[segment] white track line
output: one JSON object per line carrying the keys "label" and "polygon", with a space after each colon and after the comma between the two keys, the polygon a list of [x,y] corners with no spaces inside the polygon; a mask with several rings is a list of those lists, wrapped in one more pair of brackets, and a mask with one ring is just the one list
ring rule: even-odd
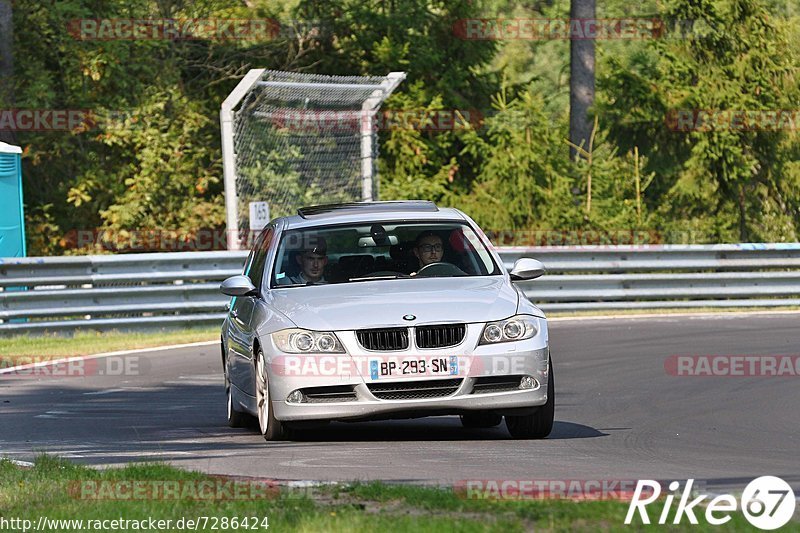
{"label": "white track line", "polygon": [[14,465],[18,467],[25,468],[31,468],[35,466],[34,463],[31,462],[15,460],[4,457],[0,459],[1,460],[7,461]]}
{"label": "white track line", "polygon": [[655,314],[651,313],[633,314],[620,314],[576,316],[567,316],[551,317],[547,318],[548,322],[590,320],[628,319],[673,318],[718,318],[765,315],[771,315],[800,314],[800,310],[776,311],[767,311],[735,311],[725,312],[673,313]]}
{"label": "white track line", "polygon": [[53,365],[67,364],[78,361],[83,361],[108,357],[129,355],[143,353],[149,353],[161,351],[195,347],[211,346],[219,343],[218,339],[213,341],[208,341],[148,348],[129,350],[110,352],[98,354],[49,360],[0,369],[0,375]]}

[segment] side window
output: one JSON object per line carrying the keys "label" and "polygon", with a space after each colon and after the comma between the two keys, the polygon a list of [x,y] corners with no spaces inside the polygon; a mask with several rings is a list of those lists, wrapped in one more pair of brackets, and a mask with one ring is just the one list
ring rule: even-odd
{"label": "side window", "polygon": [[263,278],[267,257],[274,232],[272,227],[267,227],[258,238],[255,244],[252,254],[253,254],[252,261],[249,261],[250,265],[247,275],[251,280],[260,293],[263,283]]}

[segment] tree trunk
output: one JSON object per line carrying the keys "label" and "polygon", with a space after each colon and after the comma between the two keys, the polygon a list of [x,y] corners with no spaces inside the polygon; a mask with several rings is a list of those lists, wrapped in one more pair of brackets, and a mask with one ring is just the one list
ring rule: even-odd
{"label": "tree trunk", "polygon": [[749,241],[747,228],[746,215],[746,207],[745,186],[740,183],[739,190],[738,206],[739,208],[739,242],[744,243]]}
{"label": "tree trunk", "polygon": [[[13,108],[14,104],[13,61],[13,37],[12,0],[0,0],[0,110]],[[13,132],[9,131],[0,131],[0,141],[7,142],[14,142]]]}
{"label": "tree trunk", "polygon": [[[571,39],[570,52],[570,142],[587,150],[592,128],[589,116],[589,108],[593,105],[595,90],[595,39],[577,38],[574,34]],[[585,23],[586,19],[596,19],[596,9],[595,0],[572,0],[570,17],[578,27],[585,28],[594,26]],[[570,147],[570,155],[573,160],[578,153],[577,148]]]}

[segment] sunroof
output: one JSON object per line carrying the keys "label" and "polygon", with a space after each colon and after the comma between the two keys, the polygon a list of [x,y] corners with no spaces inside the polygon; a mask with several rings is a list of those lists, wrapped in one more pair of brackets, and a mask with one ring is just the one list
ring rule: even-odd
{"label": "sunroof", "polygon": [[438,212],[438,208],[433,201],[383,201],[381,202],[372,202],[331,204],[305,207],[298,210],[298,214],[302,217],[307,219],[315,217],[361,213],[383,213],[396,211],[413,212]]}

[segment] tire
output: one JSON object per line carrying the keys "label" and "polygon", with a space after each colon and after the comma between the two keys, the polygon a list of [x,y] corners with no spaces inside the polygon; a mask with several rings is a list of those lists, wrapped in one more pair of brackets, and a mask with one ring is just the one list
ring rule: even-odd
{"label": "tire", "polygon": [[256,395],[259,430],[262,436],[268,441],[287,440],[290,436],[290,430],[280,421],[275,419],[271,400],[269,394],[269,379],[263,352],[259,347],[256,357]]}
{"label": "tire", "polygon": [[235,406],[233,405],[231,385],[229,378],[229,374],[227,366],[227,358],[225,358],[223,367],[225,387],[227,420],[229,427],[234,428],[241,428],[249,425],[251,418],[247,413],[236,410]]}
{"label": "tire", "polygon": [[232,393],[230,384],[227,383],[226,390],[227,419],[229,427],[234,428],[248,427],[250,420],[250,416],[246,413],[238,411],[235,409],[232,403]]}
{"label": "tire", "polygon": [[476,412],[472,413],[468,413],[460,416],[461,422],[464,428],[489,428],[498,426],[502,421],[502,415],[492,412]]}
{"label": "tire", "polygon": [[520,439],[542,439],[548,436],[552,430],[554,418],[555,398],[554,375],[552,363],[550,359],[549,366],[547,393],[547,399],[546,403],[537,409],[533,414],[520,416],[506,416],[505,419],[507,428],[513,438]]}

